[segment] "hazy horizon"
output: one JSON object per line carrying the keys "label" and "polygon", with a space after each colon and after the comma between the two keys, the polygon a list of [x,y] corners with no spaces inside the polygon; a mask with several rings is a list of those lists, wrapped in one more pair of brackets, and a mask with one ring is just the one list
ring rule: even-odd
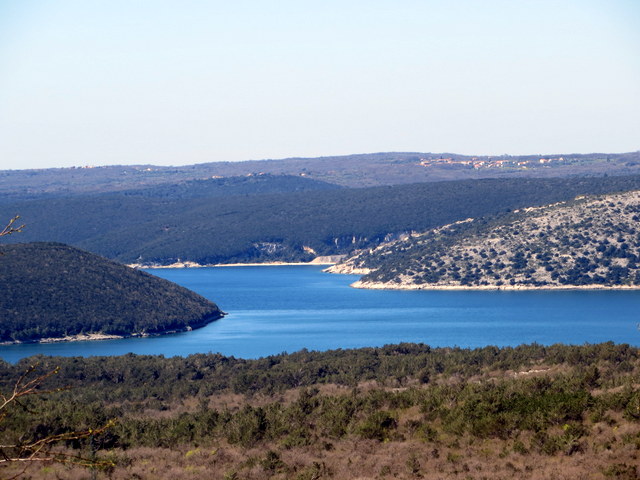
{"label": "hazy horizon", "polygon": [[471,155],[525,155],[561,153],[620,153],[639,150],[640,115],[640,3],[630,0],[509,1],[505,0],[399,1],[330,1],[317,4],[287,0],[276,5],[250,0],[235,2],[108,1],[102,2],[28,0],[0,3],[0,170],[79,166],[136,165],[180,166],[212,162],[337,156],[373,152],[447,152]]}
{"label": "hazy horizon", "polygon": [[306,156],[299,156],[275,158],[256,158],[240,160],[216,160],[204,162],[173,164],[131,163],[93,164],[37,167],[15,167],[7,168],[1,167],[0,171],[21,170],[58,169],[81,168],[122,167],[143,167],[147,166],[171,168],[175,168],[212,163],[237,163],[250,162],[273,161],[296,160],[331,158],[385,154],[421,154],[444,155],[452,154],[457,155],[485,157],[495,157],[510,156],[514,157],[523,156],[545,156],[568,155],[609,154],[625,154],[629,153],[640,152],[640,149],[624,152],[537,152],[518,154],[503,153],[499,154],[479,154],[455,152],[425,152],[397,151],[377,152],[351,153],[332,155]]}

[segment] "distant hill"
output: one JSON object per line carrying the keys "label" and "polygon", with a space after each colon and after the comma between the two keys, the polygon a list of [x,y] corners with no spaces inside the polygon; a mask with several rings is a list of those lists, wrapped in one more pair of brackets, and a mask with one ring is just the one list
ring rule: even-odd
{"label": "distant hill", "polygon": [[[99,181],[101,177],[91,175],[92,170],[87,172],[75,169],[30,170],[20,171],[0,171],[0,205],[10,203],[33,200],[48,200],[81,196],[118,194],[137,197],[183,199],[188,198],[212,198],[224,196],[249,195],[335,189],[342,188],[337,185],[299,175],[256,173],[247,173],[240,176],[208,176],[191,178],[191,175],[177,177],[170,172],[142,181],[130,181],[129,174],[126,170],[122,172],[122,178],[111,180],[113,171],[123,167],[104,167],[106,178]],[[18,183],[12,185],[12,180]]]}
{"label": "distant hill", "polygon": [[57,338],[82,334],[101,334],[122,336],[165,333],[200,327],[224,315],[215,304],[184,288],[165,280],[113,262],[93,254],[60,244],[52,243],[2,245],[0,260],[0,341],[35,341],[46,338]]}
{"label": "distant hill", "polygon": [[264,174],[297,176],[349,187],[361,187],[450,180],[490,178],[511,178],[625,175],[640,173],[640,151],[625,153],[554,154],[479,156],[444,153],[394,152],[348,155],[314,158],[297,158],[235,162],[216,162],[176,167],[167,167],[148,165],[69,168],[0,171],[0,201],[35,199],[44,196],[63,196],[93,193],[117,192],[160,185],[172,185],[194,180]]}
{"label": "distant hill", "polygon": [[182,199],[209,198],[256,195],[313,191],[330,190],[342,188],[336,185],[321,181],[298,176],[262,174],[256,175],[251,174],[247,176],[215,178],[200,180],[193,180],[172,184],[167,184],[124,191],[123,195],[127,196],[153,198],[163,198],[175,200]]}
{"label": "distant hill", "polygon": [[[369,248],[409,232],[419,232],[471,217],[477,218],[499,214],[515,209],[570,200],[577,195],[610,193],[640,189],[640,176],[611,176],[607,177],[536,179],[523,178],[467,180],[350,189],[346,188],[263,194],[184,197],[189,195],[165,196],[128,193],[65,197],[3,205],[6,219],[18,213],[26,227],[19,237],[5,237],[2,242],[27,241],[55,241],[73,245],[125,263],[168,264],[180,261],[189,261],[202,264],[281,261],[309,261],[318,256],[348,254],[359,248]],[[266,189],[268,183],[283,181],[278,177],[265,176],[262,186]]]}
{"label": "distant hill", "polygon": [[465,287],[484,288],[581,287],[640,287],[640,191],[619,194],[584,198],[539,208],[527,208],[491,221],[470,219],[393,242],[360,253],[332,269],[337,272],[357,272],[366,274],[354,286],[369,288],[436,288]]}

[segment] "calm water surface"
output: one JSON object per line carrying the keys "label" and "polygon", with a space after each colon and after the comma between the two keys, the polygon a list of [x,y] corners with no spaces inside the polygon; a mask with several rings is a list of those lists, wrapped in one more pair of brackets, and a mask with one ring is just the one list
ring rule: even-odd
{"label": "calm water surface", "polygon": [[303,349],[320,350],[374,346],[402,342],[421,342],[436,346],[476,347],[490,345],[504,346],[535,342],[543,344],[563,343],[578,344],[611,341],[640,346],[640,332],[637,327],[640,317],[640,291],[386,291],[353,289],[348,286],[358,276],[325,274],[319,266],[267,266],[188,269],[159,269],[150,272],[189,288],[214,301],[230,315],[201,329],[183,333],[157,337],[102,341],[0,346],[0,357],[12,362],[34,354],[75,356],[136,354],[161,354],[169,356],[214,352],[246,358],[253,358]]}

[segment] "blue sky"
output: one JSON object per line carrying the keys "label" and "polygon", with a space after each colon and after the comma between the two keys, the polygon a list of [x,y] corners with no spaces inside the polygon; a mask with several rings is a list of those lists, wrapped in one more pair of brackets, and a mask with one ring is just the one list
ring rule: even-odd
{"label": "blue sky", "polygon": [[0,0],[0,169],[119,164],[179,165],[206,162],[393,151],[453,152],[472,154],[519,154],[634,151],[640,149],[640,5],[637,0],[495,0],[297,1],[93,0]]}

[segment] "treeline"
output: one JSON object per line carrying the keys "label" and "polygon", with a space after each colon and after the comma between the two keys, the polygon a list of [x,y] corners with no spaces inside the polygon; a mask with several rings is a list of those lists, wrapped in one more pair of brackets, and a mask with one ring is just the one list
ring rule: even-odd
{"label": "treeline", "polygon": [[[317,255],[348,253],[355,249],[372,246],[403,232],[420,231],[472,217],[476,218],[490,216],[527,206],[540,205],[571,199],[578,195],[625,191],[640,188],[640,176],[552,179],[494,179],[427,183],[397,186],[298,192],[188,198],[156,197],[117,194],[53,199],[46,201],[22,202],[5,207],[8,216],[18,212],[27,226],[19,240],[61,241],[125,262],[165,264],[187,259],[202,264],[263,261],[306,261]],[[5,241],[17,241],[12,237]]]}
{"label": "treeline", "polygon": [[295,353],[275,355],[253,360],[228,357],[217,354],[197,354],[186,357],[170,357],[129,354],[122,356],[98,357],[33,357],[21,360],[15,364],[0,363],[0,376],[5,386],[28,366],[37,363],[42,370],[60,368],[59,374],[49,380],[47,386],[54,388],[70,386],[74,396],[80,395],[88,403],[101,399],[108,403],[133,402],[170,403],[189,396],[209,396],[223,391],[251,395],[260,394],[271,395],[294,388],[331,384],[355,387],[362,382],[374,381],[382,385],[408,385],[412,379],[425,384],[436,378],[454,376],[460,379],[469,379],[477,375],[493,371],[519,370],[531,366],[566,364],[573,366],[586,366],[604,362],[619,373],[631,371],[640,359],[640,350],[625,344],[618,345],[610,343],[580,346],[557,345],[545,346],[537,344],[498,348],[494,346],[472,349],[455,347],[433,348],[428,345],[407,343],[382,347],[320,352],[304,350]]}
{"label": "treeline", "polygon": [[[326,461],[345,454],[336,446],[346,441],[359,440],[410,445],[416,453],[401,467],[418,470],[428,461],[435,462],[441,454],[451,468],[461,468],[460,458],[486,455],[487,449],[502,447],[501,458],[586,455],[597,459],[597,452],[608,451],[608,458],[632,458],[629,453],[640,447],[640,351],[628,345],[603,344],[582,346],[532,345],[509,348],[484,347],[479,349],[437,348],[412,344],[319,353],[306,351],[256,360],[242,360],[213,354],[174,358],[128,355],[121,357],[81,358],[31,358],[14,365],[0,364],[3,392],[27,366],[36,362],[43,373],[59,365],[61,371],[47,381],[43,388],[71,387],[50,398],[35,396],[27,401],[26,408],[4,419],[5,437],[57,434],[81,427],[95,428],[117,418],[117,424],[92,442],[93,448],[123,451],[114,456],[122,469],[130,466],[126,451],[139,447],[174,449],[182,445],[197,449],[236,448],[245,456],[259,448],[264,453],[251,464],[211,453],[210,464],[245,474],[240,478],[330,478],[329,469],[315,477],[294,476],[298,467],[283,461],[288,452],[309,449],[322,452]],[[245,398],[226,405],[230,393],[243,393]],[[68,447],[86,449],[89,444],[70,442]],[[618,468],[631,473],[630,466],[621,462]],[[613,432],[619,429],[627,434],[617,437]],[[259,475],[252,469],[258,464]],[[285,394],[295,388],[295,395]]]}
{"label": "treeline", "polygon": [[49,243],[2,245],[0,261],[0,341],[33,341],[45,338],[94,333],[118,335],[153,334],[198,327],[221,317],[222,313],[214,303],[172,282],[129,268],[93,254],[60,244]]}

